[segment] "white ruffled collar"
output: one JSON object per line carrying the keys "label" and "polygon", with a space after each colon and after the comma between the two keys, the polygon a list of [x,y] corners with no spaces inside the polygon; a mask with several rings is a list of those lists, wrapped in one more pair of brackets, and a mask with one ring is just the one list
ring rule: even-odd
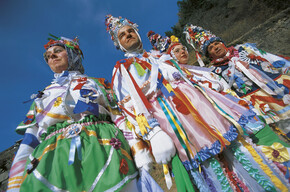
{"label": "white ruffled collar", "polygon": [[77,76],[82,75],[79,71],[64,71],[61,73],[54,73],[54,78],[52,82],[53,83],[57,83],[61,85],[62,85],[68,80],[70,80]]}

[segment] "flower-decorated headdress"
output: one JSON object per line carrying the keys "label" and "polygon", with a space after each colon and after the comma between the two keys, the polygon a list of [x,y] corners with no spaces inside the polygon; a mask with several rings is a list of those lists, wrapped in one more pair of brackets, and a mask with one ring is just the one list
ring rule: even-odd
{"label": "flower-decorated headdress", "polygon": [[125,18],[119,17],[114,17],[111,15],[106,15],[105,20],[105,24],[107,28],[106,27],[107,33],[108,31],[111,36],[112,41],[113,39],[114,45],[115,45],[117,49],[122,49],[122,47],[119,42],[118,39],[118,30],[127,25],[132,27],[136,32],[139,36],[138,31],[138,26],[137,24],[132,22]]}
{"label": "flower-decorated headdress", "polygon": [[187,44],[188,42],[195,50],[199,49],[199,50],[203,55],[207,56],[207,48],[212,42],[217,41],[223,42],[221,38],[213,34],[209,31],[206,30],[201,27],[197,26],[193,26],[192,24],[187,24],[184,29],[184,32],[186,35]]}
{"label": "flower-decorated headdress", "polygon": [[[78,44],[79,39],[77,37],[73,39],[71,39],[63,37],[57,37],[51,34],[49,34],[50,36],[48,39],[49,41],[44,47],[46,50],[51,47],[54,46],[61,46],[65,48],[67,52],[68,58],[68,71],[78,71],[82,73],[84,73],[84,69],[82,65],[82,62],[83,54],[80,48],[79,47],[79,42]],[[44,53],[44,58],[47,63],[46,53]]]}
{"label": "flower-decorated headdress", "polygon": [[156,32],[150,31],[147,34],[147,36],[154,50],[160,51],[161,53],[165,52],[168,48],[171,42],[171,39],[168,37],[167,36],[163,38],[161,35],[154,33]]}
{"label": "flower-decorated headdress", "polygon": [[180,45],[182,45],[179,41],[178,37],[177,37],[173,35],[170,37],[170,42],[171,42],[166,52],[172,56],[175,54],[172,54],[172,50],[173,50],[175,46]]}

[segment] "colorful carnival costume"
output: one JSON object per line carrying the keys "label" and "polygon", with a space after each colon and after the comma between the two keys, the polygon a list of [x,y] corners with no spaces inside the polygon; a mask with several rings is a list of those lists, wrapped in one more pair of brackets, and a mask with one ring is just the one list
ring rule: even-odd
{"label": "colorful carnival costume", "polygon": [[[233,142],[228,148],[218,155],[207,160],[201,163],[201,175],[199,183],[206,181],[207,184],[201,184],[198,186],[199,190],[204,191],[208,189],[211,191],[230,191],[231,189],[235,191],[273,191],[277,189],[284,191],[289,187],[289,184],[283,175],[283,171],[281,171],[281,167],[285,168],[282,163],[286,164],[289,159],[289,155],[287,150],[280,142],[289,147],[289,145],[279,139],[273,132],[269,132],[269,128],[268,125],[258,119],[258,116],[253,115],[244,126],[246,132],[252,135],[260,134],[262,129],[265,132],[270,133],[269,137],[265,137],[255,142],[266,144],[266,146],[256,146],[249,137],[245,136],[245,139],[239,136],[237,140]],[[151,31],[149,33],[149,38],[154,50],[158,50],[158,47],[167,47],[167,51],[159,49],[160,53],[153,52],[155,56],[174,67],[182,74],[183,78],[194,85],[198,83],[200,85],[204,87],[209,87],[214,90],[219,91],[217,88],[227,87],[225,86],[216,86],[220,84],[215,82],[219,79],[217,79],[212,76],[210,71],[200,67],[191,66],[184,64],[180,64],[179,58],[181,58],[183,62],[187,62],[187,59],[182,59],[183,54],[178,54],[183,45],[179,43],[176,37],[171,38],[171,42],[166,41],[166,37],[162,39],[159,35]],[[250,107],[245,101],[228,94],[226,96],[235,102]],[[249,168],[248,166],[252,167],[252,169],[260,172],[261,178],[257,179]],[[271,162],[274,158],[271,152],[275,151],[278,159],[279,163],[275,164]],[[204,83],[205,78],[209,82]],[[219,100],[222,101],[222,96]],[[270,137],[272,140],[273,141],[269,141]],[[276,151],[276,149],[281,151],[280,152]],[[248,173],[245,172],[247,169]],[[169,44],[168,46],[164,44]]]}
{"label": "colorful carnival costume", "polygon": [[[256,63],[255,67],[260,69],[260,71],[252,67],[248,67],[251,72],[255,74],[257,78],[260,78],[260,83],[267,81],[274,84],[265,74],[261,72],[262,68],[269,73],[271,71],[279,77],[285,78],[283,85],[276,83],[275,84],[285,90],[282,102],[287,102],[288,92],[287,92],[289,85],[287,76],[281,74],[281,67],[280,70],[274,60],[279,63],[284,67],[283,70],[289,66],[289,62],[283,58],[262,52],[268,56],[267,60],[257,53],[255,57],[252,50],[244,46],[248,46],[248,44],[237,46],[237,49],[231,47],[227,49],[228,51],[224,58],[213,60],[216,62],[218,61],[220,65],[218,67],[214,65],[210,69],[228,82],[229,78],[224,77],[233,74],[232,71],[234,71],[235,79],[236,82],[232,84],[229,83],[229,88],[231,85],[237,95],[246,100],[250,101],[249,107],[253,108],[253,103],[257,109],[257,101],[254,100],[258,98],[256,94],[260,92],[266,95],[264,90],[256,85],[254,81],[251,82],[244,73],[247,73],[244,71],[239,71],[242,66],[236,64],[236,68],[232,66],[231,70],[223,70],[231,67],[230,63],[236,62],[236,58],[240,58],[242,63],[243,61],[248,62],[252,65],[253,64],[250,58],[257,58],[263,63]],[[289,179],[289,174],[285,172],[289,166],[289,158],[282,158],[284,153],[286,157],[290,157],[288,153],[290,144],[280,139],[271,129],[261,114],[257,113],[260,115],[255,119],[260,119],[266,125],[261,129],[254,129],[253,142],[259,145],[257,145],[258,152],[271,164],[275,164],[278,169],[283,172],[286,178]],[[207,52],[207,48],[211,43],[222,40],[209,32],[199,27],[191,25],[187,25],[185,29],[187,41],[190,44],[195,48],[195,45],[199,47],[203,54],[209,56]],[[247,79],[248,84],[252,84],[255,90],[251,92],[251,89],[246,89],[246,85],[244,87],[238,82],[242,79]],[[284,110],[279,111],[286,114],[290,113],[288,111],[289,105],[284,105]],[[276,68],[270,66],[269,60],[270,61],[275,64]],[[280,147],[287,152],[277,152]],[[227,95],[238,102],[240,99]],[[268,98],[267,103],[276,98],[271,99],[268,94]],[[283,120],[288,123],[289,128],[289,119]],[[250,94],[244,95],[241,93],[247,93],[248,90]],[[278,156],[279,158],[274,158],[276,152]],[[252,54],[245,53],[245,49]],[[283,133],[279,132],[277,133],[283,136]],[[240,86],[241,89],[234,89]],[[279,129],[275,126],[275,131]],[[242,54],[238,54],[240,50]],[[288,141],[287,137],[283,137]],[[261,73],[264,76],[259,76]],[[273,152],[271,155],[269,151]],[[277,82],[281,82],[281,78],[280,80]],[[264,109],[260,109],[260,112]],[[230,53],[235,53],[235,55]],[[258,71],[259,73],[254,73]]]}
{"label": "colorful carnival costume", "polygon": [[[284,74],[288,74],[290,62],[285,59],[263,51],[258,49],[252,44],[245,44],[243,45],[239,45],[235,47],[229,47],[227,53],[223,58],[219,58],[211,61],[213,67],[212,71],[224,79],[228,84],[236,93],[238,96],[252,102],[253,106],[257,109],[258,113],[264,117],[267,123],[277,122],[281,120],[289,119],[290,115],[289,105],[290,101],[289,89],[290,85],[290,77]],[[221,38],[217,37],[209,31],[204,30],[200,27],[189,25],[186,28],[187,38],[188,42],[192,45],[199,48],[204,55],[208,56],[208,52],[207,49],[210,44],[217,41],[222,42]]]}
{"label": "colorful carnival costume", "polygon": [[83,68],[81,62],[81,52],[78,46],[76,39],[72,40],[64,38],[57,38],[59,39],[49,41],[45,48],[57,45],[65,48],[67,52],[69,65],[68,70],[61,73],[55,73],[55,78],[50,86],[47,87],[37,95],[25,119],[16,129],[17,133],[24,135],[24,137],[13,163],[10,171],[9,178],[8,191],[108,191],[120,191],[124,186],[137,177],[138,173],[130,153],[130,147],[124,137],[122,131],[115,126],[114,121],[121,128],[126,129],[124,121],[120,122],[123,118],[116,113],[117,105],[113,101],[113,96],[109,89],[108,84],[104,79],[90,78],[83,74]]}
{"label": "colorful carnival costume", "polygon": [[[200,191],[230,191],[237,188],[245,191],[251,189],[256,190],[275,191],[277,188],[284,192],[287,188],[287,181],[281,181],[284,177],[274,175],[273,171],[254,148],[254,144],[247,144],[252,141],[246,141],[237,133],[240,132],[243,136],[243,129],[253,115],[250,111],[211,89],[201,87],[197,84],[193,84],[178,69],[142,50],[136,48],[135,52],[125,50],[127,58],[122,60],[118,61],[113,72],[112,83],[121,108],[127,118],[129,123],[137,137],[151,143],[150,138],[162,130],[171,137],[177,150],[177,154],[186,170],[182,172],[182,166],[179,166],[180,172],[175,169],[178,163],[177,156],[172,159],[172,170],[177,180],[183,177],[183,181],[177,181],[177,185],[180,191],[185,190],[193,190],[188,182],[186,175],[190,176],[190,182],[193,182]],[[116,34],[120,28],[126,25],[136,27],[136,25],[126,19],[120,18],[115,18],[109,15],[106,19],[107,28],[111,35],[116,45],[120,47]],[[235,161],[224,161],[233,163],[231,165],[223,165],[218,162],[216,158],[222,158],[226,155],[231,160],[234,155]],[[235,162],[235,172],[231,171]],[[231,180],[227,178],[231,173],[231,178],[237,178]],[[160,142],[160,147],[167,144]],[[230,171],[224,171],[226,166]],[[151,146],[153,151],[156,146]],[[239,143],[234,141],[238,139]]]}

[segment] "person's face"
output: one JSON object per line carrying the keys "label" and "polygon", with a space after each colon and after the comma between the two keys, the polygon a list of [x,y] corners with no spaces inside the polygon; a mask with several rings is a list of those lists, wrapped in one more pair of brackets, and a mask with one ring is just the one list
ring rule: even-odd
{"label": "person's face", "polygon": [[181,45],[176,45],[173,49],[173,53],[179,62],[179,63],[183,64],[187,64],[188,60],[188,52],[185,46]]}
{"label": "person's face", "polygon": [[139,37],[134,29],[130,26],[127,25],[123,27],[118,31],[118,39],[120,44],[128,51],[132,51],[136,49],[140,46],[141,41],[140,41]]}
{"label": "person's face", "polygon": [[221,42],[216,41],[212,43],[207,47],[209,48],[207,48],[209,56],[213,59],[216,59],[221,58],[225,56],[227,52],[227,49],[225,45]]}
{"label": "person's face", "polygon": [[61,46],[55,46],[48,48],[45,54],[46,59],[48,64],[52,71],[56,73],[60,73],[66,70],[67,70],[68,66],[68,58],[66,50]]}

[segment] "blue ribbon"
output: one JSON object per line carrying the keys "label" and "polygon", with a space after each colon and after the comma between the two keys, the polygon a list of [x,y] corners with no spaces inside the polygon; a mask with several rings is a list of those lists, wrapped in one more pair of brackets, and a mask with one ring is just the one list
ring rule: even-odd
{"label": "blue ribbon", "polygon": [[95,115],[98,116],[99,114],[99,105],[96,103],[91,103],[93,102],[86,103],[82,101],[78,100],[78,101],[73,111],[75,115],[76,114],[81,113],[86,111],[90,112]]}
{"label": "blue ribbon", "polygon": [[76,114],[81,113],[86,111],[90,112],[95,115],[98,116],[99,114],[99,105],[96,103],[90,101],[94,101],[97,97],[98,96],[91,96],[93,95],[87,96],[91,93],[95,94],[94,93],[92,90],[88,89],[81,89],[80,92],[81,97],[84,98],[88,97],[89,98],[89,102],[87,103],[80,100],[79,99],[73,111]]}
{"label": "blue ribbon", "polygon": [[65,81],[66,81],[69,74],[69,72],[68,71],[64,71],[63,74],[55,79],[54,82],[56,82],[61,85],[63,85]]}
{"label": "blue ribbon", "polygon": [[71,165],[74,163],[75,155],[76,149],[78,153],[78,158],[81,162],[82,158],[81,149],[81,145],[80,136],[78,135],[74,137],[73,137],[71,141],[69,156],[69,159],[68,164]]}
{"label": "blue ribbon", "polygon": [[286,171],[287,169],[285,176],[288,180],[290,176],[289,169],[290,165],[290,161],[286,161],[288,162],[284,162],[283,165],[286,166]]}
{"label": "blue ribbon", "polygon": [[281,68],[285,66],[286,62],[282,60],[279,60],[272,63],[272,65],[276,68]]}
{"label": "blue ribbon", "polygon": [[[157,84],[157,89],[160,89],[164,96],[167,98],[170,96],[174,96],[175,95],[173,91],[169,92],[168,92],[167,88],[163,85],[163,80],[164,78],[162,74],[160,79],[158,79]],[[159,69],[159,74],[161,74],[161,72]]]}

